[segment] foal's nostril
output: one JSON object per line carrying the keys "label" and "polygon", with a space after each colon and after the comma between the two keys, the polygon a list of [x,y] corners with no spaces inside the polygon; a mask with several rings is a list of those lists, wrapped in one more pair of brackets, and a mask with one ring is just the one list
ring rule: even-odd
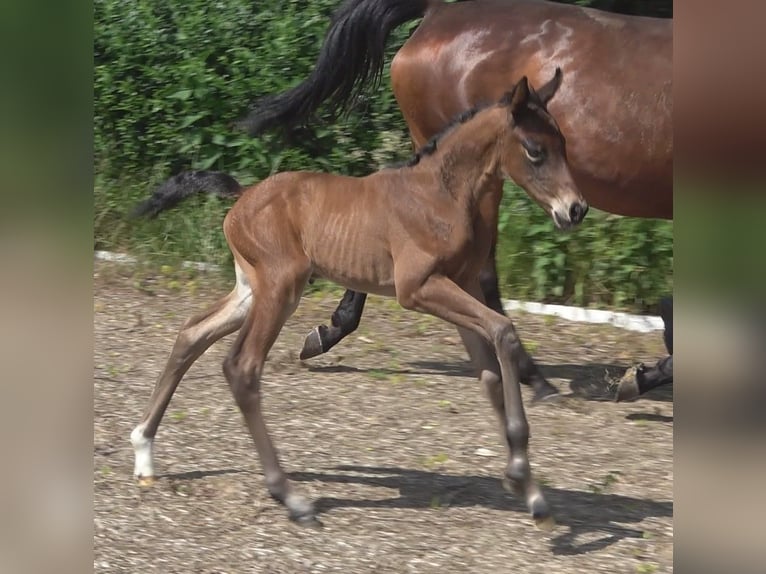
{"label": "foal's nostril", "polygon": [[570,208],[569,216],[572,223],[579,223],[584,218],[588,211],[589,207],[584,201],[583,203],[574,203]]}
{"label": "foal's nostril", "polygon": [[581,214],[582,209],[579,204],[575,203],[570,208],[570,214],[569,212],[570,220],[574,223],[579,222]]}

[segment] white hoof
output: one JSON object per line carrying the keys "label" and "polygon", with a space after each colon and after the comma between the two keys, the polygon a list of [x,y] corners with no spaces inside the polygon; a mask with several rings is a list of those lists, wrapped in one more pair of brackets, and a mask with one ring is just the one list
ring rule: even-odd
{"label": "white hoof", "polygon": [[153,446],[153,439],[144,436],[144,426],[139,424],[132,432],[130,437],[134,450],[135,458],[134,475],[141,485],[150,485],[154,480],[155,474],[153,464],[152,448]]}

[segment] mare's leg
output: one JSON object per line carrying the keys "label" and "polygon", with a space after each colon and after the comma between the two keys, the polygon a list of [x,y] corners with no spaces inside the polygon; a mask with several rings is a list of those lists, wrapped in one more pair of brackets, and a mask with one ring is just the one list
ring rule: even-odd
{"label": "mare's leg", "polygon": [[261,379],[266,358],[285,322],[295,310],[310,273],[308,267],[298,266],[291,272],[283,269],[278,277],[264,273],[263,279],[251,272],[248,277],[253,287],[253,304],[238,337],[224,363],[224,373],[236,402],[244,418],[259,455],[266,485],[271,496],[286,506],[291,519],[304,524],[316,523],[314,508],[308,500],[296,492],[281,466],[264,420],[262,408]]}
{"label": "mare's leg", "polygon": [[[529,429],[524,410],[519,382],[519,358],[521,351],[521,344],[510,319],[481,303],[478,299],[481,295],[478,284],[472,287],[473,296],[444,276],[431,276],[425,282],[414,278],[397,277],[397,296],[402,306],[434,315],[478,335],[486,342],[486,346],[475,345],[468,341],[475,356],[480,359],[481,372],[497,414],[503,417],[503,428],[510,459],[505,472],[505,477],[514,490],[524,494],[527,505],[538,526],[545,528],[552,528],[553,521],[549,508],[538,485],[532,475],[527,453],[529,434]],[[493,348],[495,357],[499,363],[500,387],[497,370],[489,358],[489,348]]]}
{"label": "mare's leg", "polygon": [[[519,354],[520,379],[522,384],[531,386],[534,392],[534,401],[556,398],[559,393],[558,389],[545,379],[534,361],[521,343]],[[489,256],[479,275],[479,281],[484,300],[489,307],[498,313],[505,315],[500,295],[495,259],[497,234],[494,239]]]}
{"label": "mare's leg", "polygon": [[231,293],[204,312],[188,320],[181,328],[164,370],[157,381],[147,409],[140,424],[134,428],[130,436],[135,456],[134,474],[141,484],[150,484],[155,476],[152,453],[153,443],[159,424],[174,393],[183,376],[195,361],[216,341],[240,328],[245,318],[251,303],[251,291],[241,270],[237,268],[237,285]]}
{"label": "mare's leg", "polygon": [[660,386],[673,383],[673,316],[672,297],[664,297],[660,303],[660,314],[665,327],[663,336],[666,349],[670,355],[658,361],[655,366],[648,368],[642,363],[635,368],[634,374],[629,374],[624,377],[619,384],[615,400],[619,402],[633,400],[653,389]]}
{"label": "mare's leg", "polygon": [[367,294],[350,290],[346,290],[343,297],[331,318],[331,326],[321,325],[313,328],[306,338],[300,354],[302,360],[314,357],[327,352],[344,338],[357,329],[363,312]]}

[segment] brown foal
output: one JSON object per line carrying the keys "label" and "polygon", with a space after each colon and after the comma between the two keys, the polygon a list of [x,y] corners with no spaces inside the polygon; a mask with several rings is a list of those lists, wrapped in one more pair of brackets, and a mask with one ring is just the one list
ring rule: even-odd
{"label": "brown foal", "polygon": [[261,403],[261,378],[267,355],[284,324],[299,303],[304,287],[312,276],[324,277],[348,288],[396,298],[404,308],[434,315],[457,326],[499,419],[509,455],[504,482],[523,495],[538,526],[552,526],[551,512],[531,473],[527,452],[529,432],[519,385],[520,342],[510,319],[484,305],[478,277],[494,239],[504,177],[514,179],[553,219],[558,228],[569,228],[581,222],[588,208],[570,175],[563,136],[545,106],[560,84],[560,71],[535,93],[523,77],[497,104],[470,110],[404,167],[384,169],[363,178],[308,172],[279,173],[249,188],[233,190],[226,175],[201,171],[171,178],[150,201],[155,213],[186,195],[212,189],[223,195],[240,195],[224,219],[223,230],[235,261],[236,285],[231,293],[183,325],[163,372],[160,376],[143,419],[130,435],[135,451],[135,475],[143,484],[153,480],[152,442],[161,419],[180,380],[191,365],[213,342],[239,329],[238,337],[224,363],[223,371],[257,448],[269,493],[288,507],[290,518],[303,523],[316,523],[314,505],[295,491],[282,468],[264,422]]}

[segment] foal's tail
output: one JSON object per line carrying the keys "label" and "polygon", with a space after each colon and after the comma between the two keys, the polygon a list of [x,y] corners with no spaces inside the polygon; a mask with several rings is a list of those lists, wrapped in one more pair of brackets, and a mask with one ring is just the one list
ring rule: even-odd
{"label": "foal's tail", "polygon": [[172,177],[159,186],[148,199],[137,205],[131,213],[131,217],[147,216],[153,218],[163,211],[169,209],[188,197],[198,193],[209,193],[224,198],[238,198],[244,189],[232,176],[221,172],[205,171],[183,172]]}
{"label": "foal's tail", "polygon": [[332,15],[330,26],[313,71],[303,82],[283,93],[266,96],[256,101],[249,115],[237,124],[253,136],[276,126],[287,127],[305,123],[323,102],[327,102],[329,111],[332,117],[349,110],[353,101],[366,90],[368,84],[377,88],[381,78],[384,61],[386,43],[392,30],[406,22],[424,16],[431,4],[441,3],[441,0],[346,0]]}

